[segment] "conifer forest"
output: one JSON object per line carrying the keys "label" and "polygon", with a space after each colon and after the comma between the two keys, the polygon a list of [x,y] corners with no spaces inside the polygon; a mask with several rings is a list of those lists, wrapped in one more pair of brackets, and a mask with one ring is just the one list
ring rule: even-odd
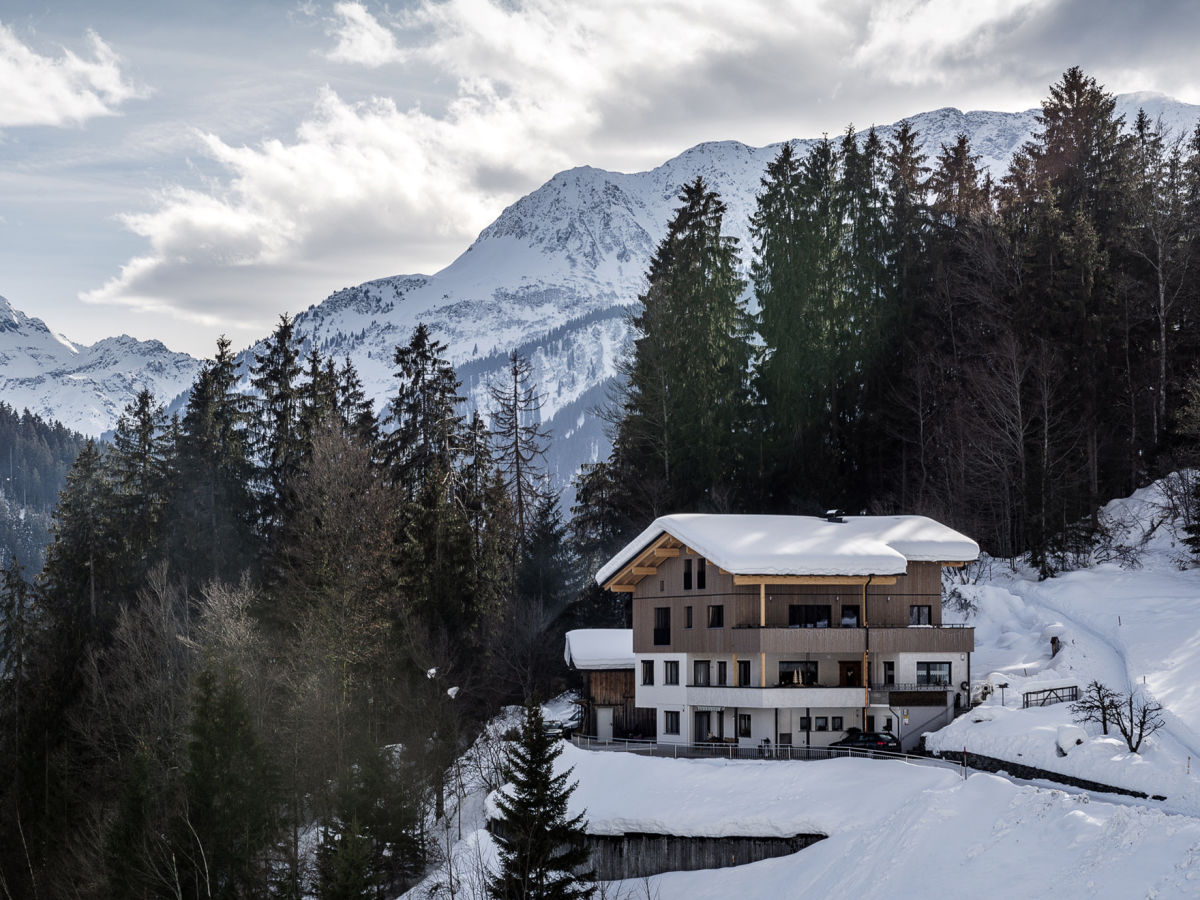
{"label": "conifer forest", "polygon": [[677,210],[650,263],[618,392],[607,405],[613,452],[579,474],[570,511],[547,486],[537,384],[516,352],[491,390],[491,413],[465,412],[460,381],[435,335],[421,325],[394,352],[394,389],[377,411],[350,364],[301,345],[286,314],[244,372],[223,337],[174,418],[146,391],[127,407],[110,442],[88,441],[0,406],[0,438],[12,432],[16,453],[42,453],[36,492],[61,484],[43,564],[29,541],[6,558],[0,586],[0,757],[10,764],[0,787],[0,896],[16,898],[385,897],[405,889],[433,863],[429,827],[443,814],[444,773],[502,706],[550,696],[566,686],[561,637],[566,628],[625,624],[624,600],[598,590],[590,574],[658,515],[680,512],[923,513],[971,535],[994,557],[1026,556],[1044,576],[1070,566],[1096,534],[1100,504],[1193,461],[1200,432],[1200,132],[1170,134],[1144,115],[1122,122],[1104,88],[1075,67],[1049,88],[1037,131],[998,180],[985,173],[966,138],[931,150],[906,126],[888,140],[850,128],[801,157],[786,143],[762,176],[747,255],[724,232],[724,203],[700,178],[680,187]]}

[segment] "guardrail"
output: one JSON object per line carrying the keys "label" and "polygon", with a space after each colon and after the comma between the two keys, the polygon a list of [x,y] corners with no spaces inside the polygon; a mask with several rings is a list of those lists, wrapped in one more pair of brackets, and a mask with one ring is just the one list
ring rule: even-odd
{"label": "guardrail", "polygon": [[966,772],[962,764],[934,757],[863,748],[837,747],[816,747],[801,745],[742,745],[730,742],[666,743],[642,739],[621,739],[603,740],[581,735],[572,735],[570,741],[581,749],[600,752],[625,752],[658,758],[799,761],[814,761],[844,758],[887,759],[940,768]]}

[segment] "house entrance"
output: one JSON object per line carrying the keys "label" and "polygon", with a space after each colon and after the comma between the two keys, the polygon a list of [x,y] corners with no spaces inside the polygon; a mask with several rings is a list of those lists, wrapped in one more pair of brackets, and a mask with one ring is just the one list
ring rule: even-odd
{"label": "house entrance", "polygon": [[693,740],[699,742],[707,741],[716,736],[713,732],[712,727],[712,716],[711,711],[696,711],[694,715],[695,729],[693,735]]}
{"label": "house entrance", "polygon": [[839,661],[839,685],[843,687],[858,687],[862,686],[862,662],[857,661]]}
{"label": "house entrance", "polygon": [[596,736],[598,740],[607,742],[613,740],[613,731],[614,709],[611,707],[596,707]]}

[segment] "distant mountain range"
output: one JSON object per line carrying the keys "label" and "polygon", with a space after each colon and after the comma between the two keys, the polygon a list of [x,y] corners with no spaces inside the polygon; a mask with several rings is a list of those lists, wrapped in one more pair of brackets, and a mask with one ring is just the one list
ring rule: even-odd
{"label": "distant mountain range", "polygon": [[[486,388],[513,347],[530,359],[544,399],[542,417],[555,436],[550,465],[559,482],[565,484],[582,463],[607,456],[607,442],[595,411],[612,385],[628,334],[627,312],[644,288],[647,264],[675,206],[679,187],[700,174],[727,204],[726,231],[749,249],[748,223],[763,172],[781,144],[755,148],[731,140],[699,144],[650,171],[628,174],[583,167],[565,171],[505,209],[452,264],[434,275],[398,275],[340,290],[296,316],[297,334],[329,355],[350,357],[379,408],[392,390],[392,352],[423,320],[446,345],[472,403],[486,406]],[[142,342],[123,336],[80,347],[0,300],[0,399],[91,434],[110,430],[124,404],[144,385],[168,401],[187,389],[200,363],[155,341]],[[1035,129],[1037,110],[1012,113],[942,109],[909,117],[929,158],[963,132],[995,176],[1002,175],[1012,155]],[[1156,93],[1119,95],[1118,110],[1131,123],[1139,107],[1175,130],[1189,131],[1200,118],[1200,108]],[[807,153],[815,139],[794,141],[799,154]],[[898,123],[876,129],[886,141]]]}

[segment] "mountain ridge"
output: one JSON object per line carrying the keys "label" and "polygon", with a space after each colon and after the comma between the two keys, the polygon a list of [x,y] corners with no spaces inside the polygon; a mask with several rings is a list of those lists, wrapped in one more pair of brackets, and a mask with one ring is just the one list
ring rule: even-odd
{"label": "mountain ridge", "polygon": [[[336,291],[296,315],[296,332],[306,349],[314,345],[330,356],[351,358],[380,411],[392,388],[392,359],[395,345],[406,343],[415,324],[423,321],[446,346],[449,361],[471,373],[464,386],[470,406],[487,407],[487,381],[502,369],[504,353],[516,347],[529,357],[545,403],[541,417],[559,437],[551,469],[563,485],[580,464],[607,455],[599,423],[580,423],[580,398],[601,396],[614,378],[628,333],[627,312],[644,288],[646,267],[674,209],[680,186],[700,175],[726,202],[726,233],[739,240],[745,262],[749,254],[749,219],[763,172],[783,142],[756,147],[731,139],[697,143],[652,169],[627,173],[583,165],[565,170],[507,206],[454,261],[434,274],[406,274],[374,279]],[[0,308],[0,398],[90,434],[110,430],[123,405],[144,385],[167,401],[186,391],[201,362],[154,343],[114,337],[86,347],[54,334],[39,320],[23,317],[31,335],[22,360],[4,320],[16,320],[10,303]],[[999,178],[1013,154],[1036,130],[1039,108],[1012,113],[942,107],[875,128],[885,141],[903,121],[917,130],[923,151],[932,161],[939,147],[966,132],[983,165]],[[1172,129],[1191,128],[1200,117],[1200,108],[1154,92],[1118,95],[1117,109],[1129,125],[1139,106]],[[816,138],[790,141],[802,155],[818,142]],[[241,352],[248,361],[262,341]],[[10,359],[19,361],[17,376],[10,373]]]}

